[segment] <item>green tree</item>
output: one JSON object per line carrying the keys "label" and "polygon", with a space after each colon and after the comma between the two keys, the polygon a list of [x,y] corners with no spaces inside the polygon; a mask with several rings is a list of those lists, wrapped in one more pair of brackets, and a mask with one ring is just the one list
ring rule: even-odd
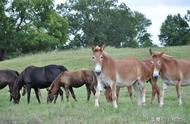
{"label": "green tree", "polygon": [[3,53],[8,53],[8,54],[17,52],[22,53],[34,52],[42,50],[49,50],[64,46],[67,40],[68,23],[67,18],[60,15],[59,14],[56,10],[54,5],[54,1],[50,0],[1,0],[0,3],[0,44],[1,42],[0,49],[0,54]]}
{"label": "green tree", "polygon": [[[69,36],[71,36],[70,41],[70,45],[75,47],[86,46],[93,44],[99,44],[104,43],[111,46],[120,47],[139,47],[139,36],[144,37],[142,36],[146,34],[146,26],[150,26],[147,24],[143,24],[141,23],[146,23],[147,18],[146,20],[145,16],[142,16],[138,18],[136,17],[137,15],[128,8],[124,3],[120,4],[119,5],[117,0],[69,0],[65,3],[57,7],[62,15],[67,17],[69,21]],[[150,20],[148,20],[149,24],[151,24]],[[141,31],[141,35],[137,35],[140,33]],[[143,38],[140,39],[144,40]],[[151,37],[146,37],[149,38]]]}
{"label": "green tree", "polygon": [[168,15],[165,21],[162,23],[160,31],[161,32],[159,36],[159,40],[161,41],[162,45],[167,46],[184,45],[188,44],[189,42],[190,37],[189,32],[190,32],[190,28],[187,22],[184,18],[182,18],[180,14],[176,14],[178,15]]}

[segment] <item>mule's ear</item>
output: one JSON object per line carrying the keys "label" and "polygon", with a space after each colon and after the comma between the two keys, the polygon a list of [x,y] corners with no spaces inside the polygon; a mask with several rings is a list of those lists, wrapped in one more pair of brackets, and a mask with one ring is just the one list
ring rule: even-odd
{"label": "mule's ear", "polygon": [[164,52],[162,52],[161,51],[160,56],[163,56],[164,54]]}
{"label": "mule's ear", "polygon": [[91,47],[92,51],[94,51],[95,47],[94,45],[92,46]]}
{"label": "mule's ear", "polygon": [[104,45],[106,44],[102,45],[101,50],[103,51],[105,49],[106,45]]}
{"label": "mule's ear", "polygon": [[153,52],[151,48],[149,50],[150,55],[153,55]]}

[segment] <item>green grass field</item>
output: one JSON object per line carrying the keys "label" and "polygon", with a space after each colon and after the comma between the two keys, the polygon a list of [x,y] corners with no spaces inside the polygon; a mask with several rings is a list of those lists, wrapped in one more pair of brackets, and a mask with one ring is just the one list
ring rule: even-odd
{"label": "green grass field", "polygon": [[[75,102],[70,96],[70,100],[71,101],[67,102],[65,97],[62,104],[59,97],[56,104],[46,104],[47,91],[42,89],[42,96],[41,98],[42,104],[38,104],[36,97],[35,99],[34,91],[32,91],[31,96],[31,103],[27,104],[26,96],[22,97],[19,105],[15,105],[9,102],[9,97],[8,88],[0,90],[0,124],[68,124],[114,124],[118,123],[125,124],[123,123],[138,124],[150,124],[154,123],[163,124],[179,124],[183,123],[190,124],[190,87],[182,87],[182,95],[183,105],[178,107],[178,101],[176,95],[175,87],[169,87],[166,94],[164,107],[159,108],[156,99],[153,106],[150,105],[151,89],[150,84],[147,83],[146,86],[147,87],[146,106],[142,107],[137,106],[137,95],[135,92],[133,96],[134,100],[134,104],[132,104],[128,96],[127,88],[122,88],[120,94],[119,100],[118,109],[113,109],[111,105],[107,103],[102,92],[100,102],[100,107],[96,108],[94,105],[94,101],[95,97],[91,96],[90,102],[87,102],[87,95],[85,86],[74,90],[78,101],[79,102]],[[91,58],[92,53],[90,48],[88,49],[69,50],[63,51],[54,51],[45,53],[41,53],[32,55],[26,55],[22,56],[12,59],[0,62],[0,69],[14,69],[20,72],[26,67],[30,65],[42,66],[50,64],[60,64],[66,66],[70,70],[78,70],[86,68],[89,69],[93,69],[93,64]],[[124,58],[129,56],[133,56],[142,60],[150,57],[149,55],[148,48],[133,49],[129,48],[123,48],[119,49],[111,48],[106,48],[106,50],[112,57],[119,58]],[[170,55],[174,56],[177,58],[190,58],[190,51],[189,53],[190,46],[184,46],[180,47],[176,47],[156,48],[152,50],[163,51]],[[158,83],[160,87],[162,84],[160,79]]]}

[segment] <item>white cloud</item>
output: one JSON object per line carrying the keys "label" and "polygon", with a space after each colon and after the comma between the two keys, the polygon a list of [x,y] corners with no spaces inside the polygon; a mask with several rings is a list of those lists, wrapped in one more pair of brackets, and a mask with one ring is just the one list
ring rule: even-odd
{"label": "white cloud", "polygon": [[138,11],[142,13],[149,19],[152,21],[152,25],[148,28],[148,32],[152,34],[152,39],[155,44],[160,44],[158,37],[158,36],[160,33],[160,29],[161,25],[164,21],[166,19],[167,15],[171,14],[174,15],[179,13],[183,16],[182,17],[186,14],[188,9],[190,9],[190,1],[188,0],[167,0],[169,1],[163,0],[126,0],[119,0],[119,2],[123,2],[134,11]]}

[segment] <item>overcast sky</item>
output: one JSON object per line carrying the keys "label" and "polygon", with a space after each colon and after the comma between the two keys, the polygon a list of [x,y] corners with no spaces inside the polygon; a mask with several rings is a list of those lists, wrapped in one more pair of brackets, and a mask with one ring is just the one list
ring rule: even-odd
{"label": "overcast sky", "polygon": [[[167,18],[165,17],[169,14],[175,15],[174,14],[180,13],[182,16],[182,17],[186,14],[188,9],[190,10],[190,0],[117,0],[121,3],[122,2],[126,3],[126,5],[134,11],[138,11],[142,13],[146,16],[146,18],[150,19],[152,21],[152,25],[148,28],[148,32],[152,34],[152,38],[151,38],[155,44],[160,44],[159,39],[158,41],[158,36],[160,32],[160,27],[162,23]],[[66,0],[55,0],[56,3],[61,3]]]}

